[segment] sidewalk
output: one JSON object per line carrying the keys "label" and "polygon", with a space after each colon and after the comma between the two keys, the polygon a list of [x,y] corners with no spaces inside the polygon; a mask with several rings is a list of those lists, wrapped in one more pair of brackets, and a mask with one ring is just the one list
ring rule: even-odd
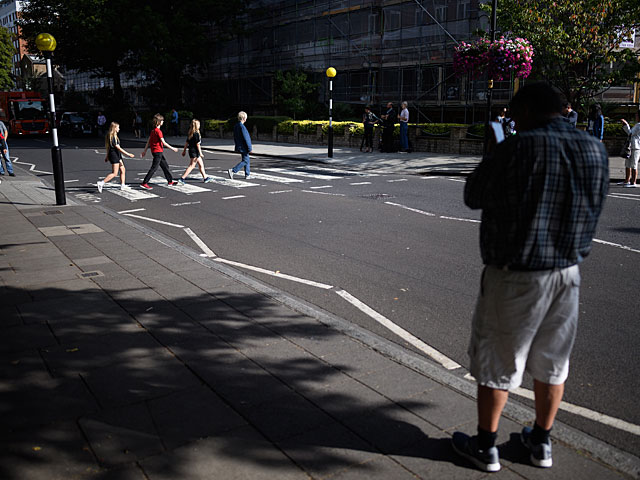
{"label": "sidewalk", "polygon": [[[376,151],[369,153],[362,153],[357,149],[342,147],[334,148],[333,157],[328,158],[327,146],[303,145],[258,141],[252,141],[253,155],[320,163],[335,167],[359,170],[374,170],[384,173],[459,176],[465,176],[472,172],[481,160],[481,156],[465,155],[441,154],[423,152],[401,153],[383,153]],[[202,138],[202,148],[206,151],[234,152],[233,139]],[[610,177],[612,181],[624,180],[624,159],[618,156],[613,156],[609,158],[610,168]],[[167,141],[174,146],[184,146],[185,137],[179,137],[167,137]],[[126,137],[127,140],[145,142],[131,137]]]}
{"label": "sidewalk", "polygon": [[[476,431],[474,384],[335,318],[180,245],[158,233],[99,206],[55,206],[54,191],[21,169],[17,177],[0,183],[0,260],[1,398],[0,477],[4,480],[103,479],[343,479],[488,478],[638,478],[640,461],[559,423],[555,429],[554,468],[544,471],[531,466],[516,436],[532,413],[521,405],[510,403],[502,420],[499,440],[503,470],[496,474],[481,473],[453,454],[449,441],[453,430]],[[612,464],[628,473],[621,474],[601,462]],[[596,449],[600,462],[584,452]]]}

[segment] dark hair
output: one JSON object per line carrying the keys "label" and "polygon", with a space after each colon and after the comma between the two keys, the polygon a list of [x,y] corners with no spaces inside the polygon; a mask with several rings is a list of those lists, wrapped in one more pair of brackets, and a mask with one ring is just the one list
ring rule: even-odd
{"label": "dark hair", "polygon": [[590,107],[590,113],[589,118],[595,119],[601,115],[602,115],[602,110],[600,104],[596,103]]}
{"label": "dark hair", "polygon": [[572,106],[570,102],[564,102],[563,105],[563,107],[567,108],[571,108]]}
{"label": "dark hair", "polygon": [[542,82],[538,82],[525,85],[519,90],[513,98],[510,104],[511,113],[525,107],[537,117],[545,117],[562,112],[563,98],[559,91],[548,83]]}

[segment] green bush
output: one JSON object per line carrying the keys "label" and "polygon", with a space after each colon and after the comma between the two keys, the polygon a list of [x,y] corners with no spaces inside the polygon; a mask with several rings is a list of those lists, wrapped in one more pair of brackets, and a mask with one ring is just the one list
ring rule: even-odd
{"label": "green bush", "polygon": [[451,127],[463,127],[466,125],[454,123],[431,123],[429,124],[420,124],[419,126],[424,133],[428,135],[449,136],[451,132]]}
{"label": "green bush", "polygon": [[470,125],[467,131],[467,133],[476,137],[484,138],[485,132],[485,124],[483,123],[476,123],[471,125]]}
{"label": "green bush", "polygon": [[[284,116],[249,116],[245,124],[250,133],[252,131],[254,126],[256,126],[259,133],[271,134],[273,128],[282,122],[290,119],[290,117]],[[230,120],[234,126],[237,121],[237,117]]]}
{"label": "green bush", "polygon": [[277,126],[277,133],[283,135],[293,135],[294,128],[294,124],[293,120],[287,120],[280,122]]}
{"label": "green bush", "polygon": [[203,128],[206,130],[213,130],[217,131],[221,126],[225,127],[227,122],[226,120],[222,120],[208,119],[209,120],[204,120],[204,122],[202,122]]}

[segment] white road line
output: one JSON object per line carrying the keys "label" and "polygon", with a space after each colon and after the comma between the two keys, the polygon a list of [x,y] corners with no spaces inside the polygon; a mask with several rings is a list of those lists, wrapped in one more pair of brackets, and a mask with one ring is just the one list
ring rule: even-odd
{"label": "white road line", "polygon": [[279,190],[281,191],[277,191],[267,192],[270,194],[275,194],[288,193],[294,191],[292,190]]}
{"label": "white road line", "polygon": [[218,256],[188,227],[183,229],[189,236],[201,249],[204,252],[205,256],[213,258]]}
{"label": "white road line", "polygon": [[222,197],[222,200],[226,200],[242,198],[246,198],[246,196],[242,195],[235,195],[237,196]]}
{"label": "white road line", "polygon": [[182,206],[199,204],[201,203],[200,201],[197,201],[193,202],[186,202],[170,204],[170,205],[175,207],[176,206]]}
{"label": "white road line", "polygon": [[440,178],[442,177],[436,176],[425,176],[421,178],[426,179],[431,179]]}
{"label": "white road line", "polygon": [[220,185],[229,186],[235,188],[244,188],[249,187],[260,186],[259,184],[246,181],[238,180],[233,180],[226,178],[215,176],[209,175],[213,179],[211,183],[219,184]]}
{"label": "white road line", "polygon": [[407,210],[427,216],[435,217],[436,215],[432,213],[416,209],[403,205],[392,202],[387,202],[384,203],[386,204],[399,207]]}
{"label": "white road line", "polygon": [[453,178],[448,178],[449,181],[457,182],[466,183],[466,180],[464,180]]}
{"label": "white road line", "polygon": [[235,266],[249,270],[254,271],[272,276],[281,278],[308,285],[327,290],[332,289],[333,286],[316,282],[285,274],[275,271],[265,269],[229,260],[224,259],[217,257],[215,261]]}
{"label": "white road line", "polygon": [[182,225],[176,224],[146,217],[141,216],[133,214],[125,214],[123,215],[127,216],[140,219],[145,220],[152,222],[161,224],[178,228],[186,228]]}
{"label": "white road line", "polygon": [[333,172],[346,175],[355,176],[370,177],[379,176],[379,174],[358,171],[337,169],[338,168],[323,167],[315,166],[311,168],[307,167],[297,167],[295,168],[316,171],[320,171]]}
{"label": "white road line", "polygon": [[122,189],[117,185],[110,185],[106,184],[104,188],[103,192],[108,192],[122,197],[131,201],[146,200],[144,199],[158,198],[158,195],[149,192],[144,190],[140,190],[132,188],[128,188]]}
{"label": "white road line", "polygon": [[316,186],[308,187],[311,189],[320,189],[333,188],[333,185],[323,185],[321,186]]}
{"label": "white road line", "polygon": [[80,181],[76,179],[74,180],[65,180],[64,183],[71,183],[78,182]]}
{"label": "white road line", "polygon": [[393,179],[391,180],[387,180],[388,183],[401,182],[405,182],[409,180],[405,179]]}
{"label": "white road line", "polygon": [[350,183],[350,185],[370,185],[373,183],[371,182],[358,182],[354,183]]}
{"label": "white road line", "polygon": [[314,174],[306,172],[276,167],[271,168],[267,168],[262,170],[269,171],[288,175],[305,177],[310,178],[326,180],[331,180],[340,179],[344,177],[326,175],[318,174]]}
{"label": "white road line", "polygon": [[[601,413],[582,407],[566,402],[562,401],[559,407],[560,409],[568,412],[620,430],[628,432],[636,435],[640,435],[640,426]],[[534,401],[534,394],[532,391],[518,387],[510,392]]]}
{"label": "white road line", "polygon": [[[36,172],[34,173],[39,173],[53,175],[53,172],[44,171],[40,170],[36,170],[35,167],[36,165],[31,163],[18,161],[19,160],[14,160],[13,163],[21,165],[28,165],[30,166],[29,171]],[[16,159],[20,157],[15,157]]]}
{"label": "white road line", "polygon": [[310,190],[302,190],[302,192],[309,193],[320,194],[324,195],[343,196],[347,196],[344,194],[340,194],[327,192],[323,192]]}
{"label": "white road line", "polygon": [[155,177],[151,179],[152,184],[157,184],[165,188],[178,191],[185,194],[190,195],[190,194],[206,192],[210,193],[211,190],[191,184],[187,183],[183,186],[179,185],[169,186],[166,181],[163,177]]}
{"label": "white road line", "polygon": [[618,193],[614,194],[609,194],[608,197],[616,198],[620,199],[631,200],[640,201],[640,198],[635,198],[635,196],[633,195],[627,194]]}
{"label": "white road line", "polygon": [[251,171],[251,178],[253,179],[264,180],[273,182],[278,183],[282,183],[286,184],[293,183],[304,183],[305,180],[294,178],[288,178],[269,175],[259,173],[255,173],[255,171]]}
{"label": "white road line", "polygon": [[455,217],[443,216],[439,216],[439,218],[443,219],[459,221],[465,222],[476,223],[481,223],[481,220],[469,219]]}
{"label": "white road line", "polygon": [[147,210],[144,208],[140,208],[139,209],[135,209],[120,211],[116,213],[122,214],[131,213]]}
{"label": "white road line", "polygon": [[602,244],[615,247],[636,253],[640,253],[640,250],[634,249],[630,247],[606,241],[594,238],[593,242]]}
{"label": "white road line", "polygon": [[422,351],[434,360],[449,370],[456,369],[462,367],[458,363],[447,357],[407,331],[400,327],[344,290],[340,290],[335,292],[348,302],[388,329],[415,347]]}

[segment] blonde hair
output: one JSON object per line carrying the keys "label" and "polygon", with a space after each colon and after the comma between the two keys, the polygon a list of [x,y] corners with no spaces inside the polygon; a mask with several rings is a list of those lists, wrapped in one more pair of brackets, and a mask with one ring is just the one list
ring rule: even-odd
{"label": "blonde hair", "polygon": [[199,133],[200,125],[200,121],[194,118],[191,122],[190,128],[188,134],[188,139],[191,139],[194,134],[195,133]]}
{"label": "blonde hair", "polygon": [[241,121],[246,121],[247,117],[247,116],[246,112],[242,111],[240,111],[237,116],[238,120]]}
{"label": "blonde hair", "polygon": [[117,127],[120,125],[116,122],[111,122],[108,132],[105,138],[105,146],[107,150],[108,151],[111,147],[112,141],[115,137],[115,143],[117,144],[119,143],[119,139],[117,133]]}
{"label": "blonde hair", "polygon": [[158,127],[164,120],[164,116],[158,113],[154,115],[153,119],[153,123],[154,127]]}

